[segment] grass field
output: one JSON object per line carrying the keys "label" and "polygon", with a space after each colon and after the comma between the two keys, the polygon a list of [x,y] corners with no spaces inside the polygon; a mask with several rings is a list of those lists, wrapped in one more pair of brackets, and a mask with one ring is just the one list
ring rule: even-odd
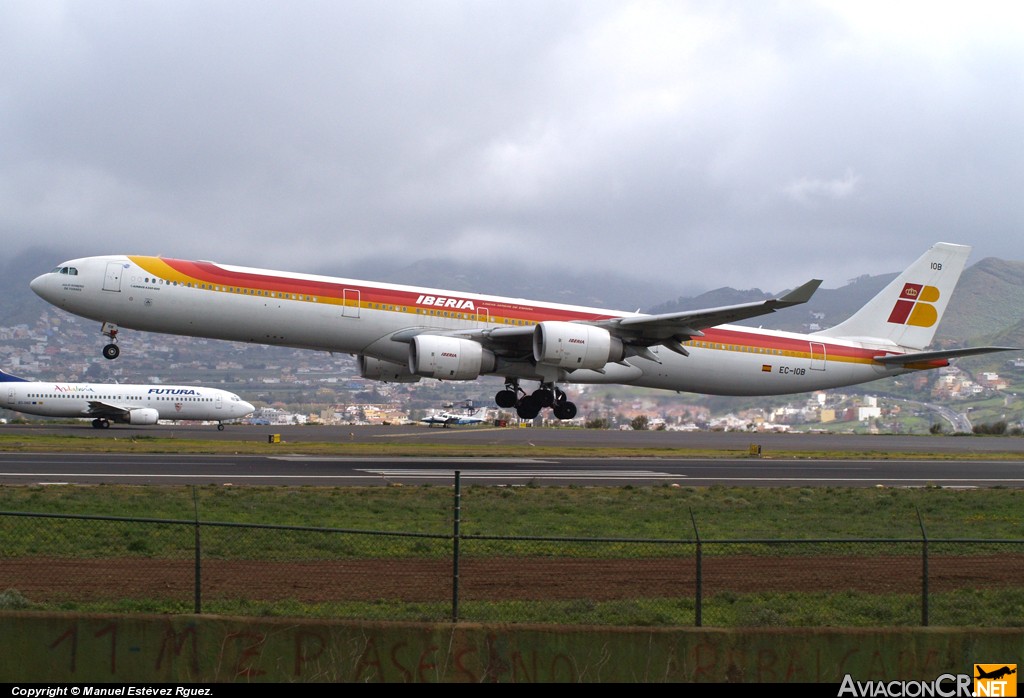
{"label": "grass field", "polygon": [[[691,538],[695,520],[702,537],[895,537],[920,535],[922,523],[931,537],[1024,538],[1024,490],[1009,488],[965,489],[913,488],[781,487],[777,488],[689,487],[661,485],[646,487],[465,487],[462,493],[465,532],[500,533],[511,535],[571,535]],[[185,487],[104,485],[100,486],[0,486],[0,510],[181,519],[289,525],[439,532],[450,532],[451,488],[440,486],[396,487]],[[473,456],[494,457],[521,455],[521,446],[478,446],[434,444],[310,442],[284,445],[244,441],[141,437],[98,439],[92,437],[0,435],[0,452],[68,452],[278,454],[286,447],[289,453],[359,455]],[[531,450],[531,456],[649,457],[739,457],[747,452],[723,450],[704,452],[682,449],[563,446]],[[864,450],[840,452],[773,451],[772,458],[972,458],[1021,460],[1020,453],[987,452],[954,456],[930,453],[924,438],[920,454],[874,452],[867,437]]]}
{"label": "grass field", "polygon": [[[930,538],[1024,538],[1024,490],[1012,488],[987,489],[794,487],[790,488],[680,487],[663,485],[648,487],[497,487],[473,485],[461,492],[462,533],[480,534],[692,539],[695,520],[702,538],[818,538],[841,537],[890,538],[920,536],[922,523]],[[451,487],[424,485],[412,487],[288,487],[72,485],[0,486],[0,511],[172,519],[320,527],[450,534],[453,495]]]}
{"label": "grass field", "polygon": [[[651,486],[499,487],[465,485],[458,498],[461,536],[696,541],[744,541],[728,549],[730,555],[776,555],[763,541],[840,539],[893,540],[947,539],[1024,540],[1024,490],[998,487],[988,489],[796,487],[771,488]],[[424,534],[442,540],[436,545],[398,536],[374,538],[372,553],[354,549],[350,539],[320,543],[309,559],[434,558],[445,555],[444,537],[452,535],[454,491],[451,486],[292,487],[69,485],[0,486],[0,512],[212,522]],[[911,625],[919,623],[921,602],[911,593],[835,592],[721,591],[704,599],[705,625]],[[155,533],[159,528],[84,526],[75,533],[73,551],[51,525],[26,524],[25,517],[0,517],[2,556],[10,560],[52,556],[104,560],[187,559],[190,538]],[[691,593],[655,598],[594,601],[569,600],[464,602],[463,611],[472,620],[659,625],[692,625],[695,607]],[[414,604],[395,599],[324,604],[293,598],[270,602],[242,594],[236,599],[208,600],[204,612],[250,615],[322,615],[332,617],[443,620],[448,614],[446,603]],[[1024,589],[1008,588],[947,590],[933,594],[933,610],[980,626],[1024,625]],[[263,537],[251,550],[216,542],[216,536],[204,533],[204,545],[219,559],[282,559],[309,543],[309,533],[286,531]],[[69,599],[57,604],[60,610],[190,613],[189,595],[171,604],[153,597],[126,594],[121,598],[83,602]],[[533,543],[517,552],[485,541],[476,543],[476,555],[523,556],[533,560],[589,554],[578,548]],[[121,446],[146,452],[185,451],[180,440],[131,439]],[[0,607],[46,609],[16,587],[0,592]],[[97,440],[41,439],[24,450],[76,450]],[[193,443],[200,453],[212,448],[236,452],[260,445],[205,441]],[[1002,554],[1021,549],[964,545],[956,555]],[[624,545],[604,547],[625,558],[646,555]],[[22,449],[22,445],[3,442],[0,450]],[[722,555],[722,548],[709,547],[709,556]],[[311,445],[312,452],[337,445]],[[921,547],[911,544],[911,557]],[[848,554],[864,555],[862,547]]]}

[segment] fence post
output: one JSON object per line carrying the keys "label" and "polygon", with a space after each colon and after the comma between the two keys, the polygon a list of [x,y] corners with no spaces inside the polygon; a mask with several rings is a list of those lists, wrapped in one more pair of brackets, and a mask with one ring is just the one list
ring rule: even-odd
{"label": "fence post", "polygon": [[451,619],[453,623],[458,622],[459,612],[458,608],[459,600],[459,573],[460,551],[460,502],[461,498],[460,483],[460,471],[455,470],[454,474],[453,529],[453,560],[452,583],[452,615]]}
{"label": "fence post", "polygon": [[927,627],[929,624],[929,584],[928,551],[928,541],[925,526],[919,510],[915,507],[918,516],[922,537],[922,600],[921,619],[922,625]]}
{"label": "fence post", "polygon": [[691,521],[693,526],[696,539],[695,554],[695,627],[702,627],[702,544],[700,538],[699,531],[691,507],[690,509]]}
{"label": "fence post", "polygon": [[198,509],[197,489],[193,485],[194,519],[194,614],[201,614],[201,542]]}

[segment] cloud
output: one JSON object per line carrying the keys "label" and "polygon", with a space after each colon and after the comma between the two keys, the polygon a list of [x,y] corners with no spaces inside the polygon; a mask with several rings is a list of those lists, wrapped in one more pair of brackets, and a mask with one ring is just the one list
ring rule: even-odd
{"label": "cloud", "polygon": [[728,285],[776,290],[804,281],[807,270],[838,285],[859,274],[897,271],[938,239],[973,244],[976,256],[1024,257],[1019,240],[1024,208],[1019,196],[1024,48],[1023,12],[1008,4],[803,2],[728,3],[591,1],[500,3],[457,1],[246,3],[238,1],[156,3],[44,0],[6,4],[0,30],[0,85],[5,117],[0,123],[0,229],[11,252],[26,244],[48,244],[72,254],[155,253],[315,272],[381,256],[400,262],[444,255],[461,260],[640,277],[665,287],[665,296]]}
{"label": "cloud", "polygon": [[856,193],[861,178],[854,174],[851,170],[847,170],[842,177],[830,179],[818,179],[803,177],[786,185],[783,192],[799,204],[812,204],[818,200],[840,200],[849,198]]}

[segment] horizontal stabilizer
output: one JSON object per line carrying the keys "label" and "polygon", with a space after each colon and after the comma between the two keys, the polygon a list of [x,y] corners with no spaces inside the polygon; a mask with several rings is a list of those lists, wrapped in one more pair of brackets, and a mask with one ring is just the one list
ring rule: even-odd
{"label": "horizontal stabilizer", "polygon": [[902,354],[893,354],[873,357],[875,361],[885,364],[892,364],[903,365],[912,363],[923,362],[1004,351],[1015,351],[1019,349],[1012,347],[975,347],[971,348],[917,352]]}

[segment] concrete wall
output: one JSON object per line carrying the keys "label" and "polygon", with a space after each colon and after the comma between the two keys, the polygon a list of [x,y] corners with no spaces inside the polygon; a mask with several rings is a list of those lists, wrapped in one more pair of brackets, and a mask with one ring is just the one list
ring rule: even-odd
{"label": "concrete wall", "polygon": [[733,629],[564,627],[505,625],[379,623],[199,616],[141,616],[67,615],[8,612],[0,614],[0,681],[11,683],[53,683],[376,682],[398,683],[467,682],[787,682],[840,684],[847,673],[857,680],[933,680],[943,673],[971,674],[974,663],[1015,663],[1024,658],[1024,631],[1017,629]]}

